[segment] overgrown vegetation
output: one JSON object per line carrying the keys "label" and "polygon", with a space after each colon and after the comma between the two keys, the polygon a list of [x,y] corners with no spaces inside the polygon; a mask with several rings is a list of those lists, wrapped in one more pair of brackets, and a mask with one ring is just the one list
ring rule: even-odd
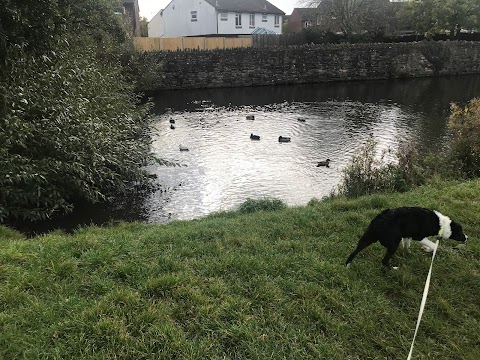
{"label": "overgrown vegetation", "polygon": [[451,114],[449,120],[449,127],[454,132],[450,145],[444,152],[422,154],[420,157],[413,144],[401,144],[396,155],[397,161],[391,162],[385,162],[385,154],[378,154],[376,143],[372,137],[351,160],[350,164],[344,170],[343,178],[339,188],[339,193],[348,197],[353,197],[380,192],[403,192],[424,184],[441,179],[445,180],[473,178],[480,177],[480,98],[473,99],[463,108],[453,103],[451,107]]}
{"label": "overgrown vegetation", "polygon": [[[385,41],[385,36],[399,35],[413,33],[431,40],[436,35],[446,35],[445,39],[460,39],[463,34],[478,30],[480,22],[480,3],[476,0],[428,0],[400,2],[396,1],[392,2],[381,0],[299,0],[303,5],[309,7],[314,7],[318,9],[315,27],[326,34],[333,40],[332,33],[341,33],[345,36],[336,38],[344,41],[353,42],[368,42],[374,39]],[[422,40],[413,38],[409,41],[415,41]]]}
{"label": "overgrown vegetation", "polygon": [[194,221],[171,223],[167,225],[122,224],[106,228],[84,228],[70,236],[58,232],[27,240],[17,233],[0,227],[0,359],[115,359],[391,359],[406,358],[414,330],[431,255],[421,252],[414,242],[409,255],[398,250],[395,258],[400,270],[384,272],[380,263],[385,251],[378,243],[361,253],[349,269],[345,269],[344,262],[373,216],[384,208],[411,205],[432,207],[460,222],[471,239],[464,248],[453,241],[442,241],[434,263],[431,288],[413,354],[417,359],[480,359],[478,336],[480,329],[478,298],[480,291],[480,244],[476,239],[480,231],[480,182],[476,180],[463,183],[439,183],[406,193],[375,195],[356,199],[334,198],[307,206],[250,214],[225,213]]}
{"label": "overgrown vegetation", "polygon": [[417,151],[413,146],[405,144],[401,144],[397,152],[397,162],[386,162],[385,157],[386,153],[377,154],[377,143],[373,138],[369,138],[368,142],[353,156],[350,163],[343,171],[343,176],[341,184],[339,186],[339,193],[348,197],[354,197],[381,192],[402,192],[407,191],[414,187],[425,183],[426,175],[420,164],[420,160]]}
{"label": "overgrown vegetation", "polygon": [[449,126],[455,133],[452,143],[452,152],[453,156],[461,161],[462,169],[465,174],[469,177],[480,177],[480,98],[475,98],[470,101],[468,105],[463,108],[456,104],[452,104],[451,109],[451,114],[449,120]]}
{"label": "overgrown vegetation", "polygon": [[249,198],[241,204],[239,208],[239,212],[244,214],[248,213],[252,213],[260,211],[274,211],[284,209],[287,207],[285,203],[278,199],[273,198],[253,199]]}
{"label": "overgrown vegetation", "polygon": [[122,26],[122,20],[115,13],[119,4],[117,0],[43,1],[5,1],[0,17],[0,222],[20,218],[31,220],[43,219],[55,213],[70,211],[78,201],[91,203],[107,199],[131,190],[132,186],[144,187],[149,185],[148,174],[141,168],[149,160],[148,105],[139,106],[139,99],[135,94],[136,85],[132,74],[136,61],[129,35]]}

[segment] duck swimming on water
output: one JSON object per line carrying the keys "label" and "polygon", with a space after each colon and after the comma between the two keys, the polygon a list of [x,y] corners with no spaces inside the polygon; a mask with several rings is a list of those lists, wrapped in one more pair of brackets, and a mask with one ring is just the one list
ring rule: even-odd
{"label": "duck swimming on water", "polygon": [[279,136],[278,141],[281,142],[289,142],[292,140],[290,139],[292,138],[288,137]]}
{"label": "duck swimming on water", "polygon": [[253,140],[260,140],[260,136],[259,135],[255,135],[252,133],[251,132],[250,139]]}
{"label": "duck swimming on water", "polygon": [[329,159],[324,160],[326,161],[322,161],[318,162],[318,163],[317,167],[326,166],[324,167],[329,167],[329,164],[331,160]]}

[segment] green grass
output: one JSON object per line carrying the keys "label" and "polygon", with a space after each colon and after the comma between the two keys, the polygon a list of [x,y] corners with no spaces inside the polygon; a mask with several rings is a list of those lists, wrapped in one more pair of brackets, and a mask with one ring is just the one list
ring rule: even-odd
{"label": "green grass", "polygon": [[344,268],[344,262],[373,216],[386,207],[417,205],[435,208],[463,224],[470,239],[466,248],[452,241],[442,241],[435,261],[430,292],[414,351],[414,359],[480,359],[480,246],[478,240],[480,229],[480,181],[462,183],[441,183],[403,194],[377,195],[350,200],[340,198],[312,202],[311,206],[248,214],[220,213],[198,221],[176,222],[159,226],[134,223],[117,225],[107,228],[84,228],[70,236],[59,232],[27,240],[12,231],[0,227],[0,359],[341,359],[406,359],[412,339],[425,280],[431,257],[413,244],[410,255],[398,250],[394,260],[401,265],[399,271],[383,271],[380,264],[385,250],[378,244],[371,246],[356,258],[349,269]]}

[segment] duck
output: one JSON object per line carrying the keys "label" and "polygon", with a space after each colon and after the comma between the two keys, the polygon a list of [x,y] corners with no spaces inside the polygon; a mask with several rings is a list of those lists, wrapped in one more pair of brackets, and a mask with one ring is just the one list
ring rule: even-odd
{"label": "duck", "polygon": [[253,140],[260,140],[260,136],[259,135],[255,135],[252,133],[251,132],[250,139]]}
{"label": "duck", "polygon": [[288,137],[279,136],[278,141],[281,142],[289,142],[292,140],[290,139],[292,138]]}
{"label": "duck", "polygon": [[254,115],[247,115],[246,118],[248,120],[254,120],[255,119]]}
{"label": "duck", "polygon": [[329,167],[329,164],[331,160],[329,159],[324,160],[326,161],[322,161],[318,162],[318,163],[317,167],[326,166],[324,167]]}
{"label": "duck", "polygon": [[298,118],[298,121],[301,122],[305,122],[307,121],[303,118]]}
{"label": "duck", "polygon": [[188,147],[181,145],[179,145],[179,150],[182,151],[189,151]]}
{"label": "duck", "polygon": [[174,125],[175,121],[174,119],[170,119],[169,121],[172,125],[173,123]]}
{"label": "duck", "polygon": [[175,127],[172,123],[170,126],[170,129],[175,129]]}

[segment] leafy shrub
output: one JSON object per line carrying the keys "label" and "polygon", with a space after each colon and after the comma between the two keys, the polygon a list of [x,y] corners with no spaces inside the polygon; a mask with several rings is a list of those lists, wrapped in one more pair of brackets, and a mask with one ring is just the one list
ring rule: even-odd
{"label": "leafy shrub", "polygon": [[141,53],[132,48],[130,51],[124,53],[122,57],[122,64],[125,69],[126,76],[136,84],[136,91],[144,92],[159,88],[163,82],[163,62],[162,57],[155,52],[145,52]]}
{"label": "leafy shrub", "polygon": [[271,198],[255,199],[248,198],[247,200],[240,205],[239,210],[240,213],[252,213],[262,211],[273,211],[280,210],[286,208],[286,204],[282,201],[278,199]]}
{"label": "leafy shrub", "polygon": [[377,157],[377,142],[371,137],[363,147],[353,156],[350,164],[343,171],[343,177],[339,189],[339,193],[348,197],[356,197],[369,194],[381,192],[403,192],[422,184],[426,181],[424,170],[421,166],[417,151],[414,146],[403,144],[400,145],[396,155],[397,157],[397,162],[386,163],[384,153]]}
{"label": "leafy shrub", "polygon": [[407,191],[416,186],[424,184],[426,180],[425,168],[422,164],[421,159],[416,148],[413,144],[401,143],[396,153],[397,161],[395,164],[390,164],[389,169],[393,178],[393,190],[401,192]]}
{"label": "leafy shrub", "polygon": [[451,149],[453,158],[461,162],[461,167],[467,177],[476,177],[480,176],[480,98],[474,98],[463,108],[456,104],[451,104],[451,114],[449,118],[449,126],[454,132]]}
{"label": "leafy shrub", "polygon": [[7,57],[5,77],[0,82],[0,87],[3,93],[0,126],[0,221],[8,217],[35,220],[45,218],[58,211],[70,211],[76,201],[95,202],[116,194],[123,194],[130,190],[132,184],[148,183],[147,173],[141,169],[148,159],[149,149],[147,106],[139,107],[132,85],[123,80],[121,67],[100,63],[96,57],[96,49],[87,39],[82,46],[71,46],[65,41],[58,45],[55,51],[46,52],[41,56],[32,55],[20,47],[10,49]]}
{"label": "leafy shrub", "polygon": [[121,17],[115,14],[121,5],[117,0],[86,0],[68,1],[46,0],[27,0],[23,1],[5,0],[4,11],[0,11],[0,222],[23,218],[29,220],[42,219],[58,212],[69,212],[77,202],[92,203],[126,193],[134,189],[149,187],[150,179],[142,167],[150,160],[148,105],[140,106],[135,90],[135,70],[145,73],[133,55],[133,44],[123,26]]}
{"label": "leafy shrub", "polygon": [[339,189],[340,194],[350,197],[357,197],[363,195],[377,192],[391,188],[390,179],[388,175],[388,171],[383,162],[383,156],[377,159],[376,149],[377,145],[372,136],[365,145],[359,150],[357,154],[352,157],[350,164],[343,171],[343,177]]}

